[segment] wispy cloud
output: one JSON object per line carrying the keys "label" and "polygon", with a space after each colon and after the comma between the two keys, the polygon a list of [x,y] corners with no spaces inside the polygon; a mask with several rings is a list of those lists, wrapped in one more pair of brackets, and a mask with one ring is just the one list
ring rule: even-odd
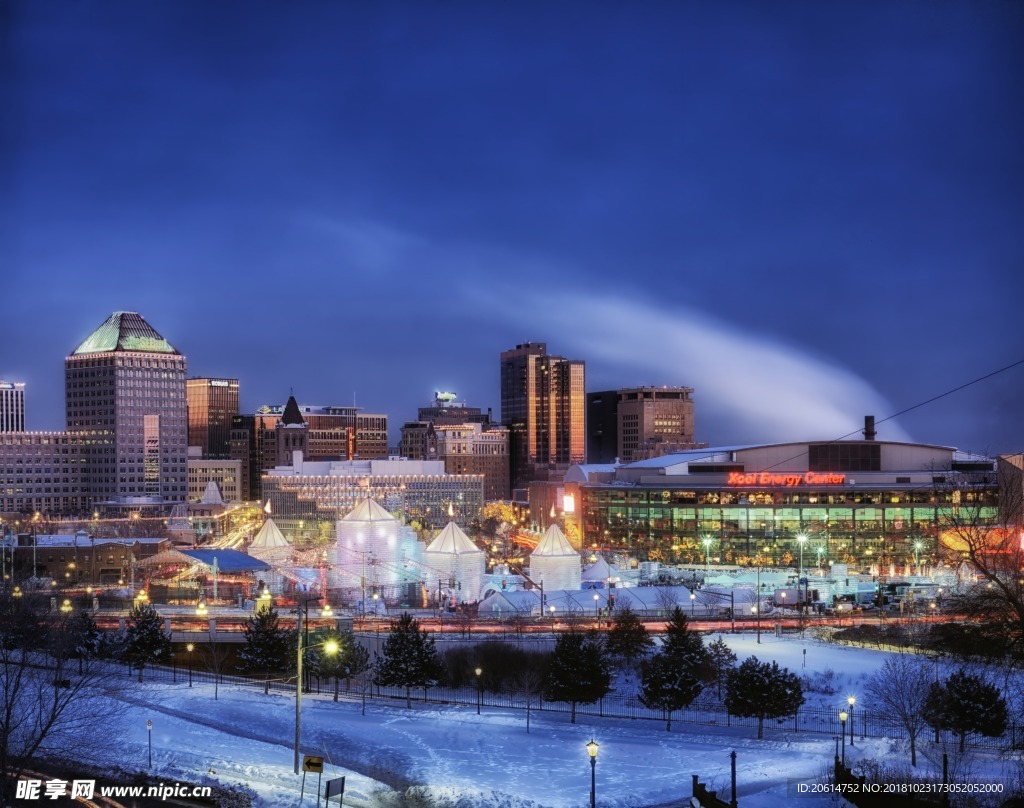
{"label": "wispy cloud", "polygon": [[[698,401],[698,437],[708,433],[699,426],[712,420],[718,429],[751,441],[834,439],[859,430],[865,413],[883,417],[894,409],[864,380],[850,370],[824,361],[795,346],[757,334],[678,305],[659,305],[635,299],[568,292],[533,296],[507,290],[501,295],[506,304],[495,307],[520,326],[526,324],[538,335],[550,334],[554,352],[588,361],[588,389],[602,389],[591,382],[606,382],[609,388],[637,384],[681,384],[694,387]],[[885,426],[884,437],[894,440],[908,440],[907,434],[892,421]]]}

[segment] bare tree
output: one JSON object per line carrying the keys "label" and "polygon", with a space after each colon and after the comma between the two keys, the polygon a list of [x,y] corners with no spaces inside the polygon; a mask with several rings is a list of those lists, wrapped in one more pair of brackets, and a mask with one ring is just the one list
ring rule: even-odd
{"label": "bare tree", "polygon": [[899,654],[888,657],[882,667],[867,683],[866,692],[880,712],[887,713],[897,720],[906,732],[910,741],[912,766],[917,766],[917,738],[927,725],[925,720],[924,707],[931,682],[930,665],[919,657],[909,654]]}
{"label": "bare tree", "polygon": [[1009,643],[1019,646],[1024,639],[1024,577],[1020,572],[1024,565],[1024,549],[1020,538],[1024,522],[1024,455],[1003,456],[998,459],[998,487],[993,472],[947,472],[934,492],[938,510],[939,552],[947,564],[957,568],[966,563],[970,577],[964,584],[964,593],[959,604],[969,617],[1005,631]]}
{"label": "bare tree", "polygon": [[39,759],[68,757],[109,718],[110,702],[99,697],[96,686],[100,680],[100,665],[93,656],[83,657],[74,650],[78,640],[67,616],[45,611],[46,601],[3,597],[0,601],[0,795],[0,803],[11,804],[13,786],[19,775]]}

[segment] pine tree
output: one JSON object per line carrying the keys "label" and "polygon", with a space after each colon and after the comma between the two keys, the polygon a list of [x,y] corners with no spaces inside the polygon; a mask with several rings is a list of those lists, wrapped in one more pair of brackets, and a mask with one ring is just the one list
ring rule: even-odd
{"label": "pine tree", "polygon": [[644,664],[642,671],[642,687],[640,699],[648,708],[664,710],[666,718],[666,730],[671,731],[671,718],[674,711],[687,707],[694,701],[703,689],[704,684],[694,671],[680,664],[667,654],[659,653]]}
{"label": "pine tree", "polygon": [[[334,679],[334,701],[338,700],[339,680],[343,678],[347,679],[365,672],[370,669],[369,653],[355,638],[352,632],[340,632],[331,630],[319,635],[322,641],[315,646],[306,649],[304,657],[304,667],[317,677]],[[334,642],[338,650],[334,653],[326,653],[326,647],[329,642]]]}
{"label": "pine tree", "polygon": [[633,611],[629,607],[625,607],[616,612],[612,627],[608,632],[605,649],[609,656],[620,659],[628,666],[632,666],[635,661],[648,655],[654,647],[654,643],[646,628]]}
{"label": "pine tree", "polygon": [[146,664],[157,662],[169,656],[171,645],[171,634],[164,631],[162,618],[151,604],[144,603],[133,606],[128,615],[123,647],[121,652],[123,660],[138,669],[140,684],[143,680],[143,669]]}
{"label": "pine tree", "polygon": [[436,685],[444,675],[444,668],[438,656],[433,638],[422,630],[418,622],[409,613],[403,613],[398,620],[392,622],[389,634],[383,643],[382,654],[376,664],[375,679],[377,685],[406,687],[407,707],[411,707],[411,691],[413,687],[425,689]]}
{"label": "pine tree", "polygon": [[721,689],[730,671],[735,667],[737,656],[720,636],[707,646],[708,667],[712,681],[716,684],[718,698],[721,699]]}
{"label": "pine tree", "polygon": [[243,630],[246,641],[245,646],[238,653],[240,671],[247,673],[258,673],[263,675],[265,680],[265,694],[269,694],[269,684],[271,675],[288,669],[294,647],[295,633],[281,627],[278,612],[272,607],[259,611],[247,619]]}
{"label": "pine tree", "polygon": [[677,665],[687,668],[690,673],[705,683],[712,681],[708,653],[701,636],[689,629],[688,621],[682,610],[677,606],[673,611],[665,631],[660,652],[674,661]]}
{"label": "pine tree", "polygon": [[90,613],[86,611],[82,611],[70,620],[67,627],[70,639],[70,657],[78,660],[79,674],[83,673],[83,663],[99,657],[103,643],[103,636]]}
{"label": "pine tree", "polygon": [[1007,721],[1007,705],[998,688],[979,676],[973,675],[962,668],[950,676],[944,684],[932,683],[924,703],[923,712],[927,723],[935,729],[947,729],[959,736],[959,751],[964,752],[966,735],[971,732],[990,737],[997,737],[1005,732]]}
{"label": "pine tree", "polygon": [[748,658],[728,675],[725,702],[725,706],[731,714],[741,717],[756,717],[758,721],[758,739],[763,739],[763,722],[765,718],[783,718],[794,714],[805,701],[798,676],[784,668],[780,669],[777,662],[761,662],[754,656]]}
{"label": "pine tree", "polygon": [[611,671],[607,656],[599,638],[593,634],[586,635],[573,631],[559,636],[550,658],[544,684],[544,697],[550,701],[570,702],[571,706],[571,722],[575,723],[577,703],[591,704],[604,697],[611,690]]}

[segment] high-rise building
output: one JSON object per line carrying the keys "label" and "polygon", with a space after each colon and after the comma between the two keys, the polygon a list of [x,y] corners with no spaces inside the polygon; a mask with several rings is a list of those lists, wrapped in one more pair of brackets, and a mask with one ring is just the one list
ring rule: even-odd
{"label": "high-rise building", "polygon": [[229,458],[232,418],[239,413],[239,383],[237,379],[206,378],[189,378],[186,384],[188,411],[188,446],[202,449],[202,458]]}
{"label": "high-rise building", "polygon": [[586,447],[585,414],[585,362],[547,355],[546,344],[527,342],[500,354],[501,411],[502,423],[509,428],[512,488],[525,488],[530,481],[560,479],[570,465],[583,462]]}
{"label": "high-rise building", "polygon": [[141,506],[185,501],[187,492],[187,438],[186,359],[136,312],[115,312],[65,359],[67,433],[80,444],[83,462],[83,487],[91,502]]}
{"label": "high-rise building", "polygon": [[430,406],[418,408],[417,420],[424,422],[432,422],[435,426],[448,425],[457,425],[473,423],[488,424],[492,422],[490,408],[484,413],[479,407],[469,407],[462,403],[458,403],[456,394],[451,392],[435,392],[434,401]]}
{"label": "high-rise building", "polygon": [[489,500],[507,500],[510,496],[508,444],[508,428],[502,425],[483,425],[479,423],[431,426],[430,430],[436,434],[436,457],[425,458],[443,460],[446,473],[456,475],[484,475],[484,499]]}
{"label": "high-rise building", "polygon": [[57,515],[74,516],[88,510],[89,502],[82,485],[82,447],[65,432],[9,432],[0,435],[0,513]]}
{"label": "high-rise building", "polygon": [[617,457],[620,463],[629,463],[644,459],[700,447],[694,440],[694,404],[692,398],[693,389],[686,387],[657,387],[653,386],[587,393],[587,463],[613,463]]}
{"label": "high-rise building", "polygon": [[24,383],[16,382],[8,382],[0,380],[0,433],[21,432],[25,431],[25,418]]}

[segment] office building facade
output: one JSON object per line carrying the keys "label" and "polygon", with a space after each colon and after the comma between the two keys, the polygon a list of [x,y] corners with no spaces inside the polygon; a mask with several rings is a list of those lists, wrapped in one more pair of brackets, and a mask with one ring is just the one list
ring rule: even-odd
{"label": "office building facade", "polygon": [[13,514],[33,514],[37,512],[44,515],[71,516],[80,514],[89,508],[90,500],[83,488],[83,458],[80,444],[65,432],[13,432],[0,434],[0,513]]}
{"label": "office building facade", "polygon": [[65,359],[67,434],[77,442],[83,457],[83,489],[90,502],[113,505],[158,506],[185,501],[187,490],[187,441],[186,359],[136,312],[115,312]]}
{"label": "office building facade", "polygon": [[188,422],[188,446],[200,448],[204,458],[228,458],[230,454],[230,440],[233,417],[239,413],[239,383],[237,379],[206,378],[189,378],[186,383]]}
{"label": "office building facade", "polygon": [[548,355],[546,343],[524,343],[500,354],[501,421],[509,429],[510,471],[512,487],[520,490],[534,480],[560,479],[570,465],[584,462],[586,449],[585,363],[581,361]]}
{"label": "office building facade", "polygon": [[0,380],[0,433],[25,432],[25,384],[18,382],[9,382]]}
{"label": "office building facade", "polygon": [[693,388],[672,386],[627,388],[587,394],[587,463],[631,462],[700,447],[695,441]]}

